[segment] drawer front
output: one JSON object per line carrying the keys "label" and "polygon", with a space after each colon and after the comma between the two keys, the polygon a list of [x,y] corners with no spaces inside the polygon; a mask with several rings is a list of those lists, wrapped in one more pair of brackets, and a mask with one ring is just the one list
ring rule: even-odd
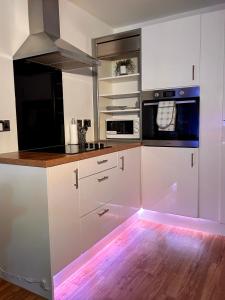
{"label": "drawer front", "polygon": [[87,214],[108,202],[114,202],[116,195],[115,187],[117,186],[116,182],[117,178],[117,168],[113,168],[93,175],[79,180],[79,193],[80,193],[79,197],[80,207],[79,211],[81,217]]}
{"label": "drawer front", "polygon": [[117,153],[110,153],[112,154],[103,155],[96,157],[83,160],[79,162],[79,178],[83,178],[103,171],[117,166]]}
{"label": "drawer front", "polygon": [[82,252],[83,251],[85,251],[91,247],[97,242],[103,238],[108,234],[121,223],[120,213],[120,209],[119,206],[111,204],[107,204],[87,215],[82,218],[81,219]]}

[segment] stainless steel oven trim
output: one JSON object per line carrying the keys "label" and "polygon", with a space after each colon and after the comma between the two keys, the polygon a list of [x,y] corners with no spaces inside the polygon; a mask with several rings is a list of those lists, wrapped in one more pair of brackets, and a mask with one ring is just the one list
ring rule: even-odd
{"label": "stainless steel oven trim", "polygon": [[143,146],[160,147],[176,147],[193,148],[198,148],[199,146],[199,141],[195,140],[143,140],[142,143]]}
{"label": "stainless steel oven trim", "polygon": [[[178,104],[189,104],[196,103],[196,100],[185,100],[183,101],[176,101],[175,100],[176,104],[180,105]],[[142,104],[145,106],[151,106],[158,105],[158,103],[162,100],[157,101],[159,102],[144,103]],[[151,101],[150,99],[149,101]],[[162,101],[164,101],[163,99]]]}

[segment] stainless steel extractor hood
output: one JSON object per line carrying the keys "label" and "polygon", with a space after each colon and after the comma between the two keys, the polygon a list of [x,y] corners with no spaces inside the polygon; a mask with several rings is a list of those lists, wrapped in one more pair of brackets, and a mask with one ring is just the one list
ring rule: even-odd
{"label": "stainless steel extractor hood", "polygon": [[77,68],[88,67],[93,67],[98,65],[99,61],[67,42],[63,40],[60,36],[59,6],[58,0],[28,0],[29,18],[30,35],[16,53],[13,58],[14,60],[25,59],[32,62],[50,66],[65,72],[70,72]]}

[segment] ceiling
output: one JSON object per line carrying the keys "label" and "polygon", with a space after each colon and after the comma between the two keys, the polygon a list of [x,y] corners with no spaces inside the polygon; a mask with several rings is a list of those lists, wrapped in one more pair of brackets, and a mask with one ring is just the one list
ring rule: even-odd
{"label": "ceiling", "polygon": [[200,9],[205,7],[212,6],[219,4],[225,3],[225,0],[70,0],[74,3],[111,26],[116,28],[155,19],[172,15],[186,12],[191,10]]}

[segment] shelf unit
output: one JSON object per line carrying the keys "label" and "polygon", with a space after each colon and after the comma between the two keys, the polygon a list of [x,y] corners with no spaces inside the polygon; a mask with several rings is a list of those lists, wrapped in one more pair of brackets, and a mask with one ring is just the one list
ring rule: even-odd
{"label": "shelf unit", "polygon": [[140,112],[140,109],[138,108],[134,109],[130,109],[116,110],[104,110],[100,111],[100,113],[111,114],[120,113],[124,114],[125,113],[133,113]]}
{"label": "shelf unit", "polygon": [[[94,101],[95,119],[98,119],[96,126],[97,130],[95,130],[95,138],[97,139],[106,140],[106,130],[105,125],[109,114],[112,119],[123,118],[129,119],[134,118],[140,118],[141,105],[140,101],[141,87],[141,67],[140,58],[141,30],[134,30],[127,32],[112,35],[96,39],[93,42],[93,53],[101,62],[100,66],[95,69],[96,71],[94,94],[95,103]],[[128,74],[122,75],[118,75],[115,70],[117,62],[125,59],[131,59],[134,66],[133,72],[128,72]],[[127,106],[127,109],[116,109],[117,106]],[[107,110],[107,106],[115,106],[115,109]]]}
{"label": "shelf unit", "polygon": [[124,81],[128,81],[134,79],[138,79],[140,75],[140,73],[133,73],[135,74],[131,74],[125,75],[115,76],[107,77],[99,78],[99,81],[109,81],[107,82],[122,81],[120,82]]}
{"label": "shelf unit", "polygon": [[99,97],[111,99],[122,99],[129,98],[138,97],[140,95],[140,91],[136,91],[128,93],[114,94],[105,94],[99,95]]}

